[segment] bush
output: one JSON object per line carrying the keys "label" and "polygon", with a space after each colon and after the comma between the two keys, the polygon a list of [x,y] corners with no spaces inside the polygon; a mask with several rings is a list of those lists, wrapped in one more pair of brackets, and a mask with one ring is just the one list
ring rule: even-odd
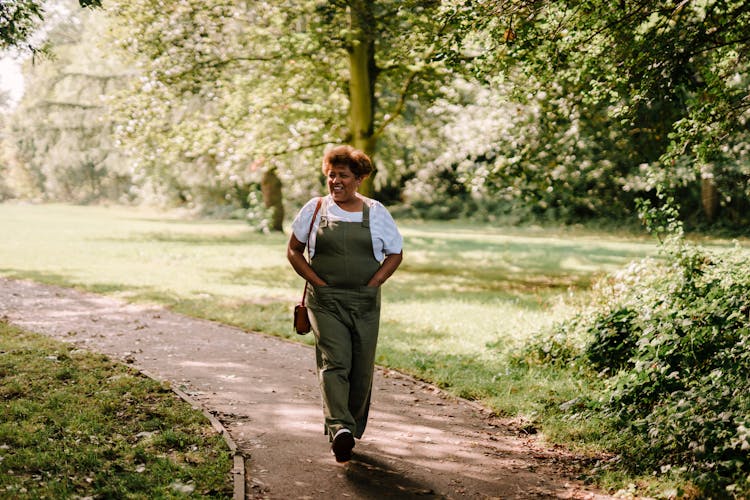
{"label": "bush", "polygon": [[[539,343],[525,348],[525,353],[544,352],[561,354],[561,359],[537,357],[540,362],[574,361],[593,371],[604,381],[603,392],[589,397],[602,403],[585,406],[608,422],[615,433],[607,444],[621,456],[619,462],[633,473],[676,476],[698,488],[702,495],[714,498],[746,498],[750,491],[750,269],[746,264],[746,254],[739,249],[713,253],[679,243],[668,247],[664,260],[644,260],[597,285],[595,308],[555,328],[546,338],[555,339],[553,345]],[[580,337],[586,342],[577,353],[558,347],[574,345]]]}

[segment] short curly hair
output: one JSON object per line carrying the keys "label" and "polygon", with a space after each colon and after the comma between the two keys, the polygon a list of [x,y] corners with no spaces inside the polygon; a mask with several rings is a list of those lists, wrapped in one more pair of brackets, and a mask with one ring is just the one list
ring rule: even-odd
{"label": "short curly hair", "polygon": [[332,148],[325,153],[322,164],[322,172],[327,175],[329,170],[333,166],[345,166],[349,168],[356,178],[362,178],[371,174],[373,170],[373,165],[371,159],[362,151],[348,145],[340,145]]}

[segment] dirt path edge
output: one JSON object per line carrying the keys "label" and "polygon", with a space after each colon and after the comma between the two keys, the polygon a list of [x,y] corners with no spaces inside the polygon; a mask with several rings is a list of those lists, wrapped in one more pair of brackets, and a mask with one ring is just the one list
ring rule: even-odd
{"label": "dirt path edge", "polygon": [[389,369],[377,369],[373,392],[373,409],[365,438],[357,442],[354,460],[343,466],[334,462],[324,438],[313,351],[309,346],[174,313],[161,307],[127,303],[116,299],[28,281],[0,278],[0,315],[12,323],[124,361],[155,379],[165,381],[219,422],[245,463],[239,465],[244,477],[244,498],[379,498],[586,499],[614,498],[583,484],[575,478],[577,457],[561,448],[547,446],[533,436],[523,436],[477,404],[451,396],[433,386]]}

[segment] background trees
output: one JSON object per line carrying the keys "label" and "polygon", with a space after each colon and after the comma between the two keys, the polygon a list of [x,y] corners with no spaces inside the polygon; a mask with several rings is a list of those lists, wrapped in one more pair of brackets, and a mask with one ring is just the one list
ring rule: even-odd
{"label": "background trees", "polygon": [[101,38],[101,12],[81,11],[72,1],[59,6],[70,9],[70,18],[49,27],[48,42],[54,46],[54,57],[26,62],[24,97],[15,112],[6,122],[6,182],[17,196],[34,199],[89,202],[103,199],[121,201],[131,201],[133,181],[129,165],[114,144],[105,98],[123,85],[130,76],[127,69],[97,46],[97,40]]}
{"label": "background trees", "polygon": [[[213,212],[252,214],[280,229],[285,211],[320,189],[317,167],[324,145],[348,141],[375,155],[379,172],[366,192],[392,203],[399,202],[418,215],[449,217],[469,214],[486,218],[535,219],[576,222],[590,218],[631,218],[638,197],[654,198],[657,186],[672,190],[683,207],[683,217],[696,223],[718,221],[738,227],[746,221],[750,163],[748,156],[747,6],[729,0],[586,2],[507,1],[439,2],[425,0],[249,2],[179,0],[171,3],[168,12],[158,0],[112,1],[104,5],[110,33],[80,46],[104,43],[109,54],[117,45],[139,76],[110,96],[117,143],[130,158],[131,180],[139,197]],[[26,12],[32,20],[39,16],[37,3],[29,2]],[[36,118],[25,112],[26,132],[31,133]]]}
{"label": "background trees", "polygon": [[[714,220],[719,204],[724,208],[724,216],[734,222],[741,221],[748,193],[747,121],[748,115],[748,23],[750,19],[750,6],[743,2],[718,0],[670,2],[656,0],[622,2],[532,2],[525,15],[505,19],[507,24],[486,24],[496,39],[511,30],[512,42],[509,52],[513,65],[532,72],[545,81],[568,85],[582,94],[581,102],[587,107],[604,105],[610,107],[608,114],[630,138],[626,144],[636,155],[640,171],[633,171],[634,186],[650,191],[658,182],[676,191],[688,217],[702,205],[706,219]],[[500,9],[502,2],[488,2],[489,7]]]}
{"label": "background trees", "polygon": [[[166,16],[159,1],[143,0],[135,2],[114,2],[108,13],[115,18],[114,40],[140,63],[144,75],[138,88],[122,99],[121,113],[128,118],[120,136],[153,172],[170,164],[172,181],[188,196],[197,196],[198,186],[213,187],[221,194],[231,193],[239,203],[258,174],[254,169],[276,171],[293,194],[310,191],[315,169],[299,169],[299,165],[317,166],[324,144],[347,142],[376,155],[378,142],[396,119],[414,110],[411,103],[430,102],[451,73],[440,59],[462,28],[450,24],[451,13],[435,1],[325,2],[308,1],[239,4],[218,0],[208,2],[182,1],[174,3]],[[194,183],[185,177],[185,166],[190,164],[192,172],[201,171]],[[372,194],[374,187],[371,178],[365,192]],[[379,173],[381,188],[388,177]],[[391,163],[384,158],[379,164],[387,166]]]}

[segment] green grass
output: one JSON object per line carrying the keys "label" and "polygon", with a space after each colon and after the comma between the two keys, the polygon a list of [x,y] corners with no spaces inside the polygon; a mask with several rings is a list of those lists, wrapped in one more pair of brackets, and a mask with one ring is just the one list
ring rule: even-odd
{"label": "green grass", "polygon": [[[405,238],[405,258],[402,267],[385,286],[378,363],[413,374],[463,396],[480,401],[501,414],[534,418],[555,402],[570,399],[582,388],[572,375],[554,372],[533,374],[507,366],[506,352],[521,345],[532,333],[572,313],[571,305],[596,277],[655,250],[649,238],[571,230],[498,228],[460,223],[399,222]],[[291,307],[301,294],[303,283],[286,262],[286,236],[254,234],[242,221],[188,220],[140,208],[0,204],[0,231],[7,236],[0,248],[0,274],[110,294],[131,300],[161,303],[181,312],[309,343],[312,336],[298,337],[291,330]]]}
{"label": "green grass", "polygon": [[[502,415],[516,418],[525,429],[541,428],[547,438],[580,450],[600,450],[607,442],[604,425],[596,421],[571,421],[560,405],[597,389],[595,378],[582,376],[564,367],[513,364],[512,353],[550,325],[568,317],[590,299],[588,289],[596,278],[657,250],[650,237],[573,228],[501,228],[467,223],[398,221],[405,238],[405,259],[400,269],[384,287],[381,332],[377,363],[403,371],[460,395],[478,401]],[[128,299],[162,304],[181,312],[311,344],[311,335],[300,337],[291,332],[291,309],[301,294],[303,283],[286,262],[286,234],[261,235],[253,232],[242,221],[190,220],[141,208],[0,204],[0,275],[74,287]],[[87,450],[78,460],[118,472],[123,459]],[[79,377],[56,365],[48,404],[58,404],[57,392]],[[597,478],[599,484],[616,489],[646,479],[628,477],[616,469]],[[47,426],[32,418],[52,412],[25,402],[12,411],[30,418],[29,434]],[[76,485],[94,478],[58,471],[56,478],[74,477]],[[119,439],[120,431],[104,429],[98,440]],[[171,446],[183,439],[164,433],[159,437]],[[730,241],[705,240],[703,246],[732,246]],[[149,429],[160,424],[161,414],[141,424]],[[4,383],[3,391],[17,392],[20,382]],[[107,406],[107,394],[94,394],[91,400]],[[66,433],[41,435],[54,441],[66,437]],[[74,437],[85,444],[90,429]],[[0,461],[0,470],[8,469],[6,458]],[[38,353],[34,359],[40,364],[46,356]],[[128,460],[141,463],[146,459],[140,456]],[[28,476],[35,480],[41,475],[31,471]],[[662,478],[657,489],[669,486]],[[30,453],[26,458],[30,463],[37,459]]]}
{"label": "green grass", "polygon": [[202,414],[180,399],[166,387],[102,356],[89,353],[39,335],[23,331],[0,322],[0,476],[0,497],[21,499],[52,498],[185,498],[190,494],[220,498],[232,498],[232,482],[229,473],[232,461],[227,445]]}

